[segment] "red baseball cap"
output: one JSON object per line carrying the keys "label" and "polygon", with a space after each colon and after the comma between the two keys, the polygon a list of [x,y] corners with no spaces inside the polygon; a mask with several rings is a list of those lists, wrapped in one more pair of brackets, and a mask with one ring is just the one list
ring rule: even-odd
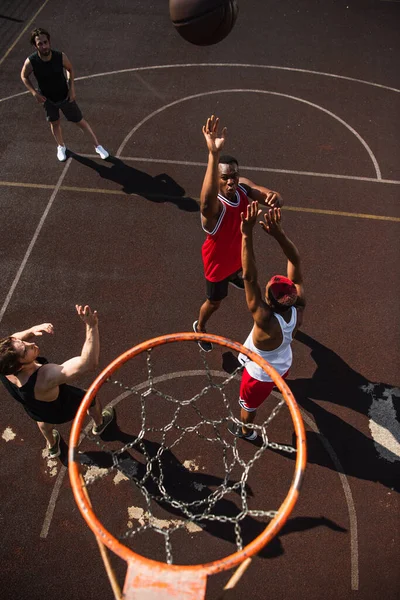
{"label": "red baseball cap", "polygon": [[284,276],[280,275],[275,275],[269,280],[268,285],[268,292],[272,295],[272,299],[276,301],[277,303],[283,307],[285,306],[289,307],[293,305],[297,298],[297,290],[295,284],[288,278]]}

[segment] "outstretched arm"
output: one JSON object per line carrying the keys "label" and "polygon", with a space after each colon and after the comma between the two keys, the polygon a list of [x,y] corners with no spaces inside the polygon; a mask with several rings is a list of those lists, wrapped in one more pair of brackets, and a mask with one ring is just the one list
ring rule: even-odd
{"label": "outstretched arm", "polygon": [[63,65],[64,69],[68,72],[69,94],[69,98],[71,102],[75,100],[76,96],[75,91],[74,76],[74,72],[72,64],[64,53],[62,53],[63,61]]}
{"label": "outstretched arm", "polygon": [[40,384],[41,389],[48,390],[61,384],[73,381],[79,376],[93,369],[98,365],[100,348],[97,311],[92,311],[89,306],[76,305],[76,309],[81,319],[85,324],[86,328],[86,335],[84,344],[82,348],[81,355],[70,359],[60,365],[52,364],[44,365],[41,370],[42,372],[42,378]]}
{"label": "outstretched arm", "polygon": [[242,251],[242,264],[243,278],[245,286],[246,301],[250,312],[254,315],[263,303],[261,291],[258,281],[257,269],[253,245],[253,230],[258,216],[261,212],[258,207],[258,202],[254,201],[247,206],[247,214],[241,213]]}
{"label": "outstretched arm", "polygon": [[54,334],[54,326],[50,323],[42,323],[44,324],[37,325],[25,330],[18,332],[12,334],[11,337],[21,340],[30,341],[33,337],[42,336],[45,331],[45,333]]}
{"label": "outstretched arm", "polygon": [[202,129],[209,153],[206,173],[204,179],[200,197],[201,209],[202,216],[206,219],[211,219],[217,216],[220,210],[220,203],[218,199],[219,184],[218,179],[218,164],[220,153],[223,147],[227,130],[224,127],[220,135],[218,132],[219,119],[213,115],[207,119],[205,127],[204,125]]}
{"label": "outstretched arm", "polygon": [[265,187],[257,185],[253,182],[247,178],[239,177],[239,183],[245,188],[249,198],[271,208],[283,206],[283,200],[280,194]]}
{"label": "outstretched arm", "polygon": [[298,250],[294,243],[288,238],[281,226],[281,210],[278,208],[272,208],[264,216],[264,221],[260,222],[264,230],[270,235],[276,239],[285,255],[287,259],[287,276],[296,286],[298,297],[295,305],[304,307],[306,303],[304,291],[300,257]]}

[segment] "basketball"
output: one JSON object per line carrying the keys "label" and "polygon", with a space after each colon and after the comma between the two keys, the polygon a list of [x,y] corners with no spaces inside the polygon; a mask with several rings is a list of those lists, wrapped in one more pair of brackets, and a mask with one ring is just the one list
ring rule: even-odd
{"label": "basketball", "polygon": [[238,12],[238,8],[236,0],[170,0],[169,5],[170,17],[175,28],[182,37],[187,41],[193,44],[203,46],[215,44],[224,39],[231,31],[234,26]]}

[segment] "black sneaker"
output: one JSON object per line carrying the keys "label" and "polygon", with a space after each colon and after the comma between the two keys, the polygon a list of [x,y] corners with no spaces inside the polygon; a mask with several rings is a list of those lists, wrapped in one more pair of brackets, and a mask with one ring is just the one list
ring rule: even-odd
{"label": "black sneaker", "polygon": [[[197,342],[201,350],[205,352],[209,352],[212,351],[213,347],[212,343],[210,342],[200,340]],[[196,320],[193,324],[193,331],[196,333],[200,333],[197,328],[198,324],[198,320]]]}
{"label": "black sneaker", "polygon": [[58,431],[59,430],[53,429],[53,434],[56,440],[55,444],[54,445],[50,447],[48,443],[47,445],[48,451],[48,457],[51,458],[56,458],[60,455],[61,451],[60,446],[60,435]]}
{"label": "black sneaker", "polygon": [[102,411],[102,417],[103,419],[101,424],[99,425],[94,424],[92,428],[92,433],[95,435],[101,435],[109,424],[114,420],[115,414],[114,408],[107,408]]}
{"label": "black sneaker", "polygon": [[245,289],[244,282],[243,278],[238,274],[237,274],[229,280],[229,284],[238,289],[243,290]]}
{"label": "black sneaker", "polygon": [[228,429],[230,433],[237,437],[252,441],[256,440],[258,436],[257,437],[257,433],[254,429],[247,434],[243,434],[242,429],[240,426],[235,423],[231,422],[230,422],[228,426]]}

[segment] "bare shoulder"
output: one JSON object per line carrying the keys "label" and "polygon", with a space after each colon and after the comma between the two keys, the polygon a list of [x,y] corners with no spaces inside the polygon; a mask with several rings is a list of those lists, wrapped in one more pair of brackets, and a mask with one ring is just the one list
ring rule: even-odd
{"label": "bare shoulder", "polygon": [[22,72],[27,75],[33,72],[33,68],[29,57],[27,57],[24,63],[22,68]]}
{"label": "bare shoulder", "polygon": [[201,210],[201,219],[202,225],[206,232],[212,233],[216,226],[222,210],[223,206],[222,202],[218,199],[216,207],[214,211],[206,210]]}
{"label": "bare shoulder", "polygon": [[277,322],[273,317],[273,313],[264,300],[260,299],[258,303],[257,309],[253,315],[254,322],[258,329],[269,335],[273,332]]}
{"label": "bare shoulder", "polygon": [[36,383],[39,388],[47,390],[58,385],[57,378],[60,375],[62,367],[60,365],[53,363],[47,363],[40,368],[37,377]]}
{"label": "bare shoulder", "polygon": [[68,69],[72,67],[72,65],[66,54],[63,52],[62,51],[62,56],[63,66]]}

